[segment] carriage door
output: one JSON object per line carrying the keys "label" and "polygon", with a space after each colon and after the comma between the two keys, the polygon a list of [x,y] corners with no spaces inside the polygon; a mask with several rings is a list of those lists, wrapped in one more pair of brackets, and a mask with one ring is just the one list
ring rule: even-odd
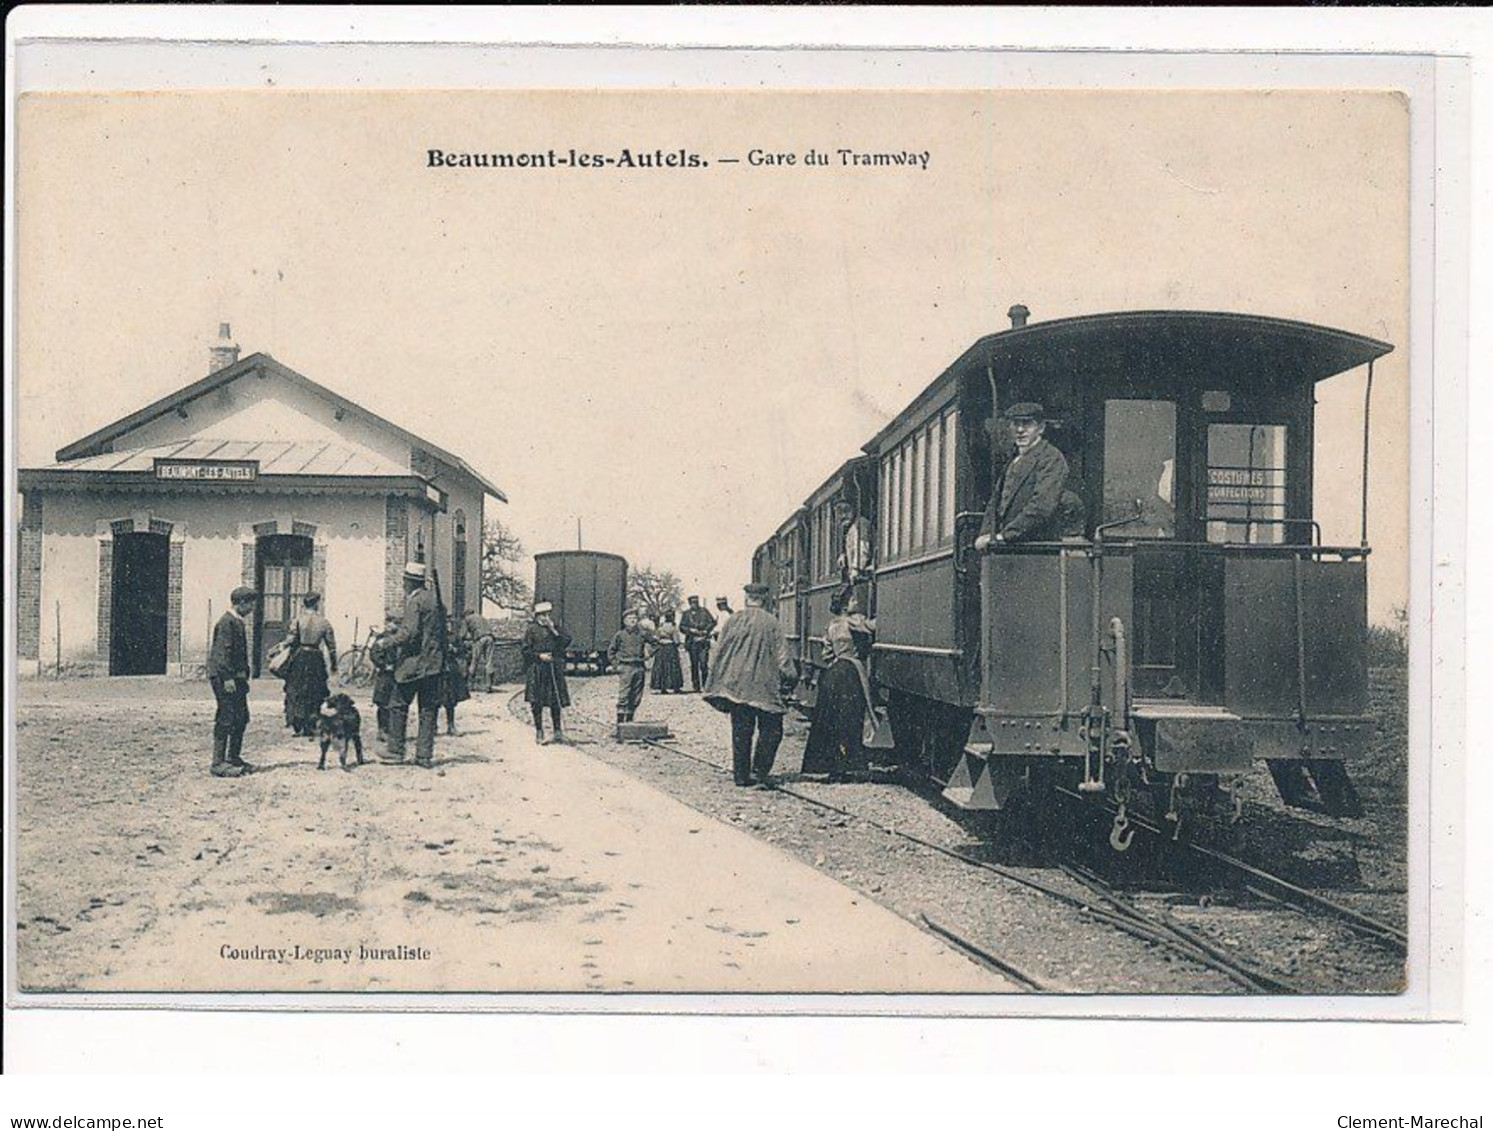
{"label": "carriage door", "polygon": [[264,652],[286,636],[291,622],[301,607],[301,599],[310,588],[313,546],[311,538],[297,535],[271,535],[259,539],[257,545],[257,587],[262,595],[257,623],[256,646],[253,661],[254,675],[259,675]]}
{"label": "carriage door", "polygon": [[1109,538],[1136,542],[1131,652],[1134,691],[1138,697],[1191,698],[1196,694],[1196,633],[1189,599],[1194,563],[1178,544],[1178,486],[1177,405],[1166,399],[1113,399],[1105,404],[1104,445],[1103,523],[1134,516],[1138,503],[1140,519],[1110,531]]}
{"label": "carriage door", "polygon": [[169,539],[166,535],[149,533],[115,534],[113,541],[110,654],[110,675],[164,674],[167,669],[168,584]]}

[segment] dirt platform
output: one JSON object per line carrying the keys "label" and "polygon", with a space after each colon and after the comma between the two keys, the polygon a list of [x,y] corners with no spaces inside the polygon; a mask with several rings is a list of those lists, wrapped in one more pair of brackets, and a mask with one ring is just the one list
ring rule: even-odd
{"label": "dirt platform", "polygon": [[[17,970],[22,991],[474,991],[992,993],[1012,988],[899,917],[786,854],[587,756],[584,749],[542,746],[506,711],[507,693],[478,697],[460,709],[461,737],[439,739],[435,770],[371,764],[350,772],[316,770],[317,748],[280,726],[278,684],[256,684],[245,755],[261,772],[237,781],[207,775],[212,706],[207,686],[163,678],[21,683],[17,709]],[[372,758],[371,707],[364,730]]]}

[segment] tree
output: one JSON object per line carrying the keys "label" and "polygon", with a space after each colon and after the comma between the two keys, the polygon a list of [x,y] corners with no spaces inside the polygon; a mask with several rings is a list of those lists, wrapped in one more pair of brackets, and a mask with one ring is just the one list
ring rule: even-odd
{"label": "tree", "polygon": [[526,610],[532,602],[532,591],[528,582],[517,570],[517,565],[525,556],[525,550],[519,537],[508,529],[500,520],[493,518],[484,521],[482,544],[481,575],[481,593],[483,600],[507,610]]}
{"label": "tree", "polygon": [[630,572],[628,583],[628,606],[641,608],[645,616],[656,624],[660,623],[663,613],[676,611],[683,601],[683,587],[681,582],[671,571],[654,569],[651,565]]}

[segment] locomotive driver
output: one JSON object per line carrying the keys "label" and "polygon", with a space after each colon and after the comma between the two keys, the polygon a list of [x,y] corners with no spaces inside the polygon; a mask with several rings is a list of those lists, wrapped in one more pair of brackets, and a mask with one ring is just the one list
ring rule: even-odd
{"label": "locomotive driver", "polygon": [[1016,455],[1006,466],[997,488],[992,494],[974,545],[977,552],[1011,543],[1049,540],[1059,536],[1068,470],[1067,460],[1055,446],[1043,438],[1045,430],[1044,409],[1040,404],[1022,402],[1011,406],[1002,414],[1012,431],[1017,450]]}

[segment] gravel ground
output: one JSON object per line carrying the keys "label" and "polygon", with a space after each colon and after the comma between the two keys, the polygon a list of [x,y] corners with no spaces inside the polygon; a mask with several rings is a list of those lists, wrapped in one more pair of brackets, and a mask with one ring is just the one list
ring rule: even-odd
{"label": "gravel ground", "polygon": [[[1000,839],[998,817],[960,813],[895,781],[836,784],[796,780],[808,724],[791,714],[775,769],[793,791],[854,813],[850,818],[812,805],[788,793],[738,790],[730,783],[728,721],[695,695],[647,695],[639,719],[669,724],[672,745],[709,765],[656,747],[612,742],[613,679],[579,679],[571,683],[577,706],[567,724],[586,753],[642,778],[716,819],[736,823],[911,920],[927,916],[967,937],[1054,992],[1208,994],[1244,992],[1226,976],[1116,931],[1007,878],[981,871],[884,831],[891,828],[999,865],[1015,874],[1078,896],[1085,893],[1056,867],[1032,860],[1027,850]],[[1245,829],[1235,852],[1253,863],[1387,922],[1404,923],[1405,722],[1402,673],[1374,672],[1374,696],[1380,724],[1373,749],[1353,767],[1367,815],[1354,821],[1300,813],[1281,804],[1263,765],[1246,783]],[[1333,923],[1231,893],[1165,881],[1109,875],[1147,913],[1185,926],[1217,946],[1314,994],[1396,993],[1403,985],[1402,962]]]}
{"label": "gravel ground", "polygon": [[[18,958],[32,985],[64,990],[89,985],[101,954],[121,957],[181,914],[216,914],[226,876],[243,874],[246,895],[275,894],[254,875],[297,874],[300,888],[358,902],[371,896],[344,874],[373,864],[439,892],[431,904],[401,904],[396,920],[433,913],[444,898],[455,923],[467,924],[456,897],[489,869],[502,870],[503,916],[521,922],[538,915],[543,900],[582,911],[595,892],[565,890],[530,867],[547,845],[517,841],[494,854],[460,821],[465,762],[504,761],[477,733],[442,749],[459,777],[423,783],[414,797],[382,775],[305,775],[311,750],[284,737],[270,706],[258,704],[246,750],[276,771],[256,780],[254,805],[202,772],[212,707],[197,685],[160,686],[146,704],[135,680],[79,680],[25,685],[17,715]],[[873,902],[919,924],[923,914],[974,941],[1047,990],[1078,993],[1232,994],[1243,990],[1225,976],[1129,936],[1004,877],[974,868],[887,832],[893,828],[1079,896],[1084,889],[996,832],[988,815],[962,814],[895,781],[830,785],[791,779],[799,765],[807,724],[791,717],[777,767],[803,795],[853,812],[848,817],[782,792],[734,789],[729,780],[728,721],[694,695],[647,695],[641,716],[669,723],[678,746],[709,764],[652,747],[612,742],[613,678],[577,678],[570,725],[581,753],[620,770],[704,813],[786,851]],[[1391,923],[1404,921],[1406,750],[1403,672],[1375,671],[1373,685],[1380,732],[1353,770],[1368,816],[1346,821],[1285,809],[1263,770],[1251,777],[1240,856]],[[1401,965],[1334,925],[1215,892],[1153,882],[1124,884],[1133,899],[1308,989],[1326,993],[1393,993],[1402,983]],[[272,906],[268,912],[339,921],[355,913],[335,900],[324,906]],[[277,859],[267,858],[264,832],[276,821],[302,829]],[[393,841],[379,833],[400,812],[413,824]],[[509,704],[506,694],[478,702],[499,713]],[[485,930],[489,899],[470,926]]]}
{"label": "gravel ground", "polygon": [[315,745],[284,730],[273,688],[256,685],[244,754],[260,769],[245,779],[214,779],[207,772],[212,703],[202,682],[152,679],[23,683],[16,708],[17,985],[26,992],[280,991],[697,993],[980,994],[1009,992],[1013,986],[871,901],[754,838],[738,824],[711,822],[657,790],[574,749],[536,746],[527,727],[508,716],[508,695],[480,695],[460,710],[461,736],[438,739],[433,770],[381,765],[317,771]]}

